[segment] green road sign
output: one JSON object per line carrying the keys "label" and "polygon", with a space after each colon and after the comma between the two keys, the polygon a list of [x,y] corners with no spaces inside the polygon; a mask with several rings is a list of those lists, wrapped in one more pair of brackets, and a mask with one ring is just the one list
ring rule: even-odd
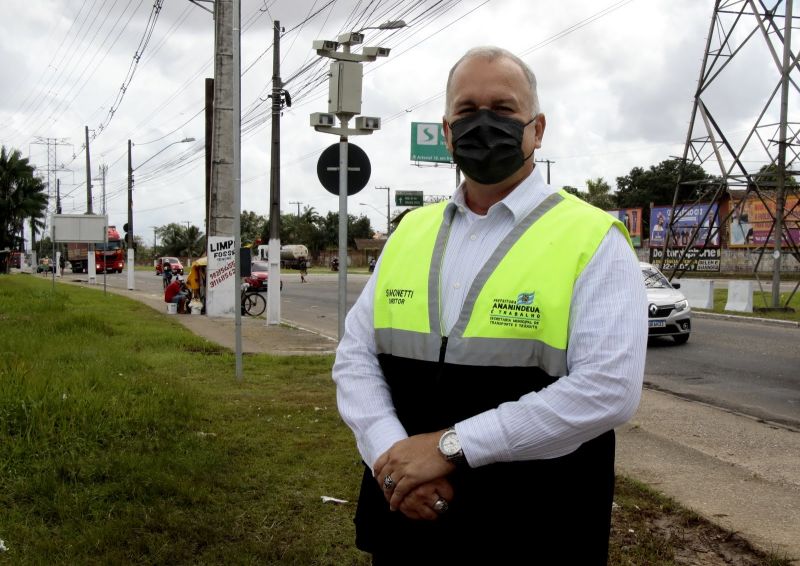
{"label": "green road sign", "polygon": [[411,147],[410,160],[418,162],[452,163],[451,156],[447,149],[442,124],[440,123],[428,123],[412,122],[411,127]]}
{"label": "green road sign", "polygon": [[409,206],[414,207],[423,206],[423,191],[399,191],[395,191],[395,206]]}

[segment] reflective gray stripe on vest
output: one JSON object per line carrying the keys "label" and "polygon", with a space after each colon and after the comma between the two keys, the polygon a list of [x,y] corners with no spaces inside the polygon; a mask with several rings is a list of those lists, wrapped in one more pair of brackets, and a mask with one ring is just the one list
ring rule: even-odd
{"label": "reflective gray stripe on vest", "polygon": [[[463,333],[470,319],[479,293],[506,254],[533,223],[562,201],[564,197],[556,193],[548,197],[511,230],[476,276],[467,295],[458,320],[449,334],[445,363],[466,365],[512,367],[536,366],[553,376],[566,375],[566,352],[535,340],[487,338],[476,337],[464,338]],[[450,231],[450,223],[442,222],[437,236],[429,272],[428,289],[430,334],[389,328],[375,330],[377,352],[426,361],[438,361],[441,344],[441,328],[439,298],[441,265]]]}

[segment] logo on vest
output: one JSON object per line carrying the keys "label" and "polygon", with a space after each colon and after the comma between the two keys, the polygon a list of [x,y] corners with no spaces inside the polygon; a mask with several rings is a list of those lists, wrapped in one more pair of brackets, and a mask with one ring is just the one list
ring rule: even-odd
{"label": "logo on vest", "polygon": [[409,300],[413,299],[414,291],[411,289],[387,288],[385,291],[385,295],[389,304],[405,304],[407,298]]}
{"label": "logo on vest", "polygon": [[496,298],[493,300],[492,307],[489,317],[490,325],[533,330],[538,330],[541,317],[540,308],[534,304],[535,292],[524,292],[518,294],[516,300],[512,299]]}

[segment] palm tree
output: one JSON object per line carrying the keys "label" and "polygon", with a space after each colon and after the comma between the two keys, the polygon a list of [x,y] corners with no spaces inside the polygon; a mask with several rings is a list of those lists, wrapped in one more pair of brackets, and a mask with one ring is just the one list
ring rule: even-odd
{"label": "palm tree", "polygon": [[8,151],[4,145],[0,150],[0,249],[22,249],[23,239],[23,227],[26,220],[30,220],[31,226],[35,229],[41,227],[47,206],[47,197],[42,180],[34,175],[35,167],[30,165],[27,158],[23,158],[18,150]]}

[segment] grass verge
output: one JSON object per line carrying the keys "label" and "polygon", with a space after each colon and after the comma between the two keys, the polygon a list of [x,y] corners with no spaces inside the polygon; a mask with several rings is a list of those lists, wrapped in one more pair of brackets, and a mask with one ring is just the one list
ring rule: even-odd
{"label": "grass verge", "polygon": [[[752,313],[725,310],[728,296],[728,290],[718,288],[714,290],[714,305],[713,310],[701,309],[693,309],[702,312],[711,312],[748,317],[765,318],[777,320],[787,320],[796,322],[800,322],[800,290],[793,295],[788,305],[792,311],[777,311],[779,310],[756,311]],[[772,293],[767,284],[764,291],[755,290],[753,294],[753,308],[769,306],[772,304]],[[783,291],[780,295],[780,304],[785,306],[790,293]]]}
{"label": "grass verge", "polygon": [[[369,558],[354,548],[352,517],[362,468],[351,434],[338,417],[330,371],[332,357],[248,356],[242,383],[231,378],[234,361],[231,352],[195,336],[160,313],[124,297],[71,286],[57,286],[54,293],[49,280],[17,275],[0,277],[0,536],[8,550],[0,553],[0,564],[236,564],[367,565]],[[687,539],[677,538],[658,521],[683,511],[639,484],[619,478],[611,548],[611,564],[673,564]],[[747,548],[754,561],[740,564],[776,564]],[[337,506],[320,501],[323,494],[351,501]],[[704,522],[697,517],[684,525],[687,531]]]}

